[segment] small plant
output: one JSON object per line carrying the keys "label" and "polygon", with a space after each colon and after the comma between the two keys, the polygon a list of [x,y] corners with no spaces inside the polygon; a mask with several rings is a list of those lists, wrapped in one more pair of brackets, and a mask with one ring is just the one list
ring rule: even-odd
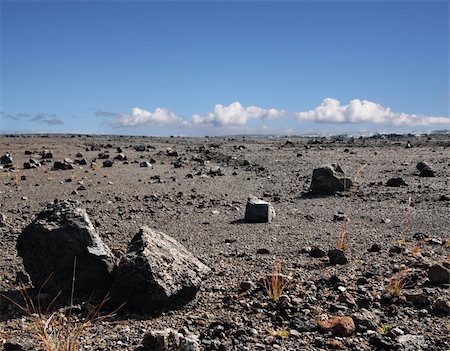
{"label": "small plant", "polygon": [[269,297],[276,302],[286,289],[290,282],[290,277],[287,276],[281,273],[281,264],[277,262],[273,265],[273,270],[271,274],[267,276],[264,280],[264,286],[267,292]]}
{"label": "small plant", "polygon": [[391,328],[386,324],[380,324],[377,328],[377,332],[382,335],[386,335],[390,330]]}
{"label": "small plant", "polygon": [[289,333],[285,327],[279,327],[275,329],[271,328],[269,330],[269,335],[273,337],[278,338],[284,341],[286,339],[289,337]]}
{"label": "small plant", "polygon": [[346,251],[348,247],[348,241],[347,232],[345,228],[344,228],[341,233],[338,234],[336,246],[337,248],[338,249],[342,251]]}
{"label": "small plant", "polygon": [[403,286],[405,285],[407,272],[407,268],[403,268],[390,279],[386,290],[391,296],[396,297],[400,296],[402,293]]}

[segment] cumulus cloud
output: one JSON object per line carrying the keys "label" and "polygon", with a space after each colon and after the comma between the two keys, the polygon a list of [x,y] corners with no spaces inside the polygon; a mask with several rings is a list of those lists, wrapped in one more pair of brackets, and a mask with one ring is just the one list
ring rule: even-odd
{"label": "cumulus cloud", "polygon": [[192,116],[192,124],[195,126],[202,126],[217,127],[233,125],[241,126],[246,124],[250,120],[268,120],[280,117],[285,115],[285,111],[272,108],[270,109],[263,109],[263,108],[254,106],[244,107],[238,102],[234,102],[227,106],[224,106],[220,104],[215,105],[213,112],[211,112],[203,116],[196,114]]}
{"label": "cumulus cloud", "polygon": [[117,114],[117,117],[111,124],[113,128],[129,127],[146,126],[169,127],[173,127],[178,126],[183,123],[183,120],[174,113],[166,109],[162,108],[156,108],[154,112],[152,112],[136,107],[132,109],[131,114]]}
{"label": "cumulus cloud", "polygon": [[314,121],[320,123],[369,123],[384,124],[398,126],[420,126],[443,125],[450,125],[450,118],[410,114],[398,112],[394,112],[389,108],[376,103],[365,100],[353,99],[346,105],[342,105],[338,100],[331,98],[327,98],[322,101],[321,105],[312,110],[296,113],[296,116],[299,121]]}

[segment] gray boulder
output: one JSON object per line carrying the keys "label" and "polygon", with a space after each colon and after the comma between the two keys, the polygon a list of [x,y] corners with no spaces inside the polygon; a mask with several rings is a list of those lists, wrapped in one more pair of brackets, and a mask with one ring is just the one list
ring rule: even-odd
{"label": "gray boulder", "polygon": [[[115,257],[96,232],[85,210],[80,208],[78,202],[70,200],[54,204],[49,204],[45,210],[38,214],[37,218],[22,231],[17,240],[17,250],[23,261],[25,269],[32,281],[35,288],[43,288],[43,291],[54,296],[61,290],[63,296],[69,296],[71,291],[74,262],[76,256],[76,263],[74,297],[89,297],[94,293],[106,293],[110,288],[112,281],[112,272],[116,263]],[[45,283],[50,276],[52,277]]]}
{"label": "gray boulder", "polygon": [[6,154],[0,157],[0,164],[10,164],[14,161],[13,160],[12,156],[8,153],[6,153]]}
{"label": "gray boulder", "polygon": [[434,177],[435,175],[435,173],[431,166],[425,162],[419,162],[416,166],[417,169],[419,170],[421,178],[422,177]]}
{"label": "gray boulder", "polygon": [[111,291],[112,302],[117,305],[125,303],[125,309],[143,312],[153,312],[163,308],[181,305],[193,298],[198,290],[202,281],[211,270],[191,254],[186,248],[171,237],[161,232],[155,231],[145,225],[134,237],[128,246],[127,251],[122,258],[116,271],[114,282]]}
{"label": "gray boulder", "polygon": [[245,221],[250,222],[271,222],[273,218],[274,218],[276,214],[274,209],[270,203],[263,200],[259,199],[254,196],[250,196],[247,201],[245,213]]}
{"label": "gray boulder", "polygon": [[313,170],[312,180],[310,190],[317,193],[331,194],[340,191],[344,191],[348,189],[352,186],[352,180],[346,176],[344,172],[340,166],[336,164],[331,165],[325,165],[321,167],[317,168]]}

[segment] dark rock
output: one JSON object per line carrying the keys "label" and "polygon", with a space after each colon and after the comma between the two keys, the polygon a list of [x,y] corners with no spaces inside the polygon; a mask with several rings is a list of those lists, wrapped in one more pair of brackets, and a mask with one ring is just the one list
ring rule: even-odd
{"label": "dark rock", "polygon": [[372,253],[381,251],[381,247],[378,243],[374,243],[368,250],[368,252],[372,252]]}
{"label": "dark rock", "polygon": [[127,157],[122,153],[120,153],[114,157],[115,160],[124,161],[128,160],[127,159]]}
{"label": "dark rock", "polygon": [[341,250],[337,249],[331,249],[328,251],[328,255],[330,262],[331,265],[343,265],[348,263],[348,260],[345,255],[345,252]]}
{"label": "dark rock", "polygon": [[5,342],[7,343],[3,344],[3,351],[24,351],[25,349],[22,344],[21,344],[14,342]]}
{"label": "dark rock", "polygon": [[222,176],[224,175],[220,167],[214,167],[209,170],[208,175],[213,176]]}
{"label": "dark rock", "polygon": [[12,156],[8,153],[6,153],[6,154],[0,157],[0,164],[12,164],[13,160]]}
{"label": "dark rock", "polygon": [[134,147],[135,151],[141,152],[146,151],[146,147],[143,145],[137,145],[135,146]]}
{"label": "dark rock", "polygon": [[270,251],[268,249],[264,248],[259,248],[261,249],[258,249],[256,253],[259,254],[270,254]]}
{"label": "dark rock", "polygon": [[132,239],[125,254],[122,258],[116,272],[115,279],[111,291],[111,296],[113,303],[118,304],[126,303],[124,308],[144,312],[153,312],[162,308],[183,304],[194,297],[200,286],[201,282],[211,270],[196,258],[183,246],[174,239],[164,233],[155,231],[145,225]]}
{"label": "dark rock", "polygon": [[149,162],[145,161],[140,163],[140,167],[152,168],[152,164]]}
{"label": "dark rock", "polygon": [[450,264],[445,262],[444,262],[440,264],[435,264],[428,269],[428,277],[430,281],[430,283],[436,285],[445,284],[449,284],[450,282],[450,270],[449,268]]}
{"label": "dark rock", "polygon": [[274,218],[276,214],[274,209],[270,203],[259,199],[253,196],[250,196],[247,201],[245,213],[245,220],[248,222],[271,222],[273,218]]}
{"label": "dark rock", "polygon": [[47,150],[43,150],[41,153],[41,158],[44,159],[49,159],[53,158],[53,156],[52,152],[51,152]]}
{"label": "dark rock", "polygon": [[169,148],[169,149],[166,150],[166,155],[172,157],[178,157],[178,152]]}
{"label": "dark rock", "polygon": [[326,256],[326,251],[318,247],[314,247],[310,249],[309,256],[315,258],[320,258]]}
{"label": "dark rock", "polygon": [[417,169],[419,170],[421,178],[422,177],[434,177],[435,175],[435,173],[431,166],[425,162],[419,162],[416,166]]}
{"label": "dark rock", "polygon": [[352,318],[348,316],[334,316],[325,320],[320,320],[317,322],[319,330],[324,333],[331,332],[332,335],[337,336],[350,336],[354,334],[355,330],[355,326],[354,322]]}
{"label": "dark rock", "polygon": [[386,186],[393,187],[407,186],[407,183],[400,177],[394,177],[392,178],[391,178],[386,182]]}
{"label": "dark rock", "polygon": [[[116,261],[110,250],[102,241],[92,224],[85,210],[80,208],[77,201],[66,201],[48,205],[47,209],[38,214],[37,218],[23,230],[17,240],[17,246],[18,254],[22,257],[26,272],[28,273],[35,288],[42,288],[46,292],[55,296],[61,289],[63,296],[69,296],[71,290],[74,261],[76,256],[75,287],[73,296],[88,297],[95,292],[104,293],[109,290],[112,279],[111,274]],[[45,281],[51,276],[51,279],[44,285]]]}
{"label": "dark rock", "polygon": [[63,160],[65,161],[55,161],[53,165],[53,170],[69,170],[73,169],[73,165],[71,160],[67,159]]}
{"label": "dark rock", "polygon": [[104,161],[103,162],[103,167],[112,167],[114,163],[114,161],[109,159],[108,159]]}
{"label": "dark rock", "polygon": [[433,305],[433,310],[436,314],[440,315],[449,316],[450,314],[450,300],[446,297],[441,297],[437,299]]}
{"label": "dark rock", "polygon": [[327,165],[317,168],[313,170],[312,180],[310,188],[311,192],[330,194],[340,191],[344,191],[348,189],[352,186],[352,180],[346,176],[342,169],[339,165],[334,164],[332,165]]}
{"label": "dark rock", "polygon": [[145,334],[142,341],[142,345],[144,350],[153,351],[199,351],[200,347],[199,342],[196,337],[189,335],[184,335],[170,328],[163,330],[159,330],[151,331]]}

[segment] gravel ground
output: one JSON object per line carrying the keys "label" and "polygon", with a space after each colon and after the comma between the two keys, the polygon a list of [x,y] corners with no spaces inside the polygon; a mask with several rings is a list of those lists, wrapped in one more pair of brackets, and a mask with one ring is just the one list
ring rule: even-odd
{"label": "gravel ground", "polygon": [[[358,350],[450,350],[449,285],[430,284],[427,270],[433,264],[449,261],[450,195],[450,135],[376,137],[370,138],[226,138],[172,138],[85,136],[51,136],[0,136],[0,154],[12,154],[14,169],[5,168],[0,174],[0,237],[2,252],[0,256],[0,292],[13,297],[19,287],[16,277],[25,270],[14,246],[18,235],[48,203],[57,200],[76,199],[86,209],[100,236],[118,254],[123,253],[129,241],[143,224],[174,237],[211,268],[213,272],[204,282],[195,299],[182,308],[150,316],[119,312],[116,316],[91,324],[83,335],[81,343],[84,350],[139,350],[144,332],[168,327],[198,336],[201,350],[325,350],[329,349]],[[40,349],[30,330],[30,320],[22,315],[5,299],[0,299],[0,343],[21,343],[24,349]],[[313,169],[321,165],[336,163],[357,183],[350,191],[329,196],[312,195],[308,192]],[[250,194],[271,202],[277,214],[272,223],[247,223],[243,221],[246,202]],[[276,262],[291,279],[283,297],[275,303],[259,281],[271,273]],[[334,315],[349,316],[356,322],[356,329],[349,337],[317,329],[318,321]],[[348,236],[347,265],[330,265],[326,252],[336,246],[337,237],[344,232]],[[400,296],[391,296],[385,292],[390,279],[400,270],[406,277]],[[54,156],[45,165],[34,169],[24,169],[23,164],[32,158],[40,161],[42,150],[50,150]],[[54,161],[86,159],[87,165],[75,165],[73,170],[52,170]],[[98,154],[107,152],[112,160],[118,153],[118,146],[127,157],[127,162],[115,160],[112,167],[104,168]],[[420,161],[427,161],[436,172],[436,177],[420,177],[415,165]],[[402,177],[408,186],[388,187],[385,182],[392,177]],[[311,247],[323,248],[325,256],[316,258],[310,256]],[[140,167],[139,162],[154,160],[153,168]],[[344,213],[348,221],[333,220],[338,211]],[[368,252],[373,244],[379,244],[379,252]],[[167,148],[177,151],[178,156],[168,156]],[[145,145],[145,151],[135,151],[137,145]],[[220,167],[221,176],[216,174],[214,167]]]}

